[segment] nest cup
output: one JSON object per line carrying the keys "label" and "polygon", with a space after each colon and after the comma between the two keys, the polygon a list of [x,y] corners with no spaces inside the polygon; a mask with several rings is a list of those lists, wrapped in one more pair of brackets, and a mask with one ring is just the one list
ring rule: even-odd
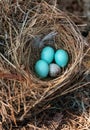
{"label": "nest cup", "polygon": [[[34,83],[36,82],[39,84],[49,84],[56,83],[60,84],[68,79],[74,75],[78,73],[81,63],[83,54],[83,40],[81,35],[77,27],[67,15],[63,12],[57,9],[54,9],[50,6],[45,4],[41,4],[40,7],[40,11],[42,12],[37,12],[37,13],[36,17],[32,20],[34,23],[32,27],[30,28],[28,28],[28,32],[26,30],[26,35],[24,32],[24,37],[28,35],[27,34],[29,35],[30,40],[29,41],[27,61],[27,66],[30,74],[30,78],[31,76]],[[68,65],[57,78],[52,79],[49,77],[48,76],[45,80],[41,80],[38,76],[37,78],[34,68],[36,61],[40,59],[40,55],[42,48],[46,46],[47,45],[48,45],[52,46],[55,50],[59,49],[63,49],[67,51],[69,55],[69,60],[70,58]],[[52,33],[50,32],[55,32],[57,33],[55,37],[53,39],[53,43],[49,43],[51,42],[48,40],[45,42],[44,46],[39,46],[40,42],[47,34]],[[31,38],[30,36],[31,34]],[[36,41],[35,39],[36,37]]]}

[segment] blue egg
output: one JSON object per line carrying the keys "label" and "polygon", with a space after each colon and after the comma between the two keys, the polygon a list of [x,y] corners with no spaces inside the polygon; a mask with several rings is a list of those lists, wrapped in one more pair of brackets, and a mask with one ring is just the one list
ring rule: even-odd
{"label": "blue egg", "polygon": [[49,64],[53,61],[54,57],[54,55],[55,53],[53,48],[49,46],[48,46],[44,48],[41,53],[41,59],[44,60]]}
{"label": "blue egg", "polygon": [[69,55],[68,55],[67,51],[63,50],[64,49],[60,49],[56,51],[55,56],[55,61],[59,66],[63,68],[64,67],[68,64],[69,59]]}
{"label": "blue egg", "polygon": [[35,71],[40,78],[46,78],[48,75],[49,71],[49,67],[47,62],[43,60],[38,60],[35,65]]}

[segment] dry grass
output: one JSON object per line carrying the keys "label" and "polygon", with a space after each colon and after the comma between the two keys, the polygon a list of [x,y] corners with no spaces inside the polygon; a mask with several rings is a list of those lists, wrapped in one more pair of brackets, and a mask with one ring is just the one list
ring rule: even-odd
{"label": "dry grass", "polygon": [[[2,123],[4,128],[11,130],[13,126],[13,128],[20,129],[17,127],[22,127],[26,125],[26,128],[21,129],[35,129],[39,130],[38,125],[34,124],[36,115],[37,115],[46,110],[51,108],[51,101],[61,96],[71,92],[79,88],[84,87],[90,84],[90,82],[85,80],[86,73],[88,72],[88,68],[84,68],[83,60],[88,51],[85,42],[82,37],[77,27],[69,17],[63,12],[50,5],[45,2],[38,3],[36,0],[35,2],[29,1],[9,1],[7,2],[3,0],[0,3],[1,8],[0,11],[1,18],[0,19],[0,38],[5,42],[4,49],[4,53],[0,52],[0,114],[2,118]],[[58,78],[54,79],[47,78],[46,80],[42,80],[36,77],[33,67],[40,54],[41,49],[38,43],[34,43],[36,36],[40,36],[42,38],[51,32],[57,32],[55,39],[54,37],[55,44],[51,45],[55,48],[62,48],[66,49],[69,53],[70,57],[70,61],[67,67]],[[83,113],[82,121],[78,115],[74,121],[72,118],[72,129],[76,128],[74,125],[76,120],[84,122],[86,122],[87,118],[87,114]],[[77,128],[81,130],[81,125]],[[27,124],[28,122],[32,122],[32,124]],[[67,125],[64,127],[70,127]],[[49,128],[44,128],[47,129]],[[50,128],[53,129],[55,128]]]}

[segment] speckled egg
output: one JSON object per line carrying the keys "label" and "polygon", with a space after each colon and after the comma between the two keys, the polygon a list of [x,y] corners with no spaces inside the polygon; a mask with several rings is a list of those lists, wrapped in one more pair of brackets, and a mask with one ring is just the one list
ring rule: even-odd
{"label": "speckled egg", "polygon": [[35,65],[35,71],[37,75],[41,78],[46,78],[48,76],[49,70],[49,66],[47,62],[43,60],[38,60]]}
{"label": "speckled egg", "polygon": [[63,50],[64,49],[60,49],[56,51],[55,56],[55,60],[56,64],[63,68],[64,67],[68,64],[69,59],[69,55],[68,55],[67,51]]}
{"label": "speckled egg", "polygon": [[49,46],[46,46],[46,47],[42,49],[41,55],[41,59],[44,60],[49,64],[53,61],[54,57],[54,55],[55,53],[53,48]]}
{"label": "speckled egg", "polygon": [[50,77],[56,77],[61,73],[61,69],[57,64],[53,63],[52,62],[49,66],[49,73]]}

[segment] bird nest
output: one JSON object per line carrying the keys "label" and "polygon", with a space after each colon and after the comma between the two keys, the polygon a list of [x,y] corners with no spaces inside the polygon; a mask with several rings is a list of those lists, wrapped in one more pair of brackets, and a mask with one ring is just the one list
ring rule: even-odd
{"label": "bird nest", "polygon": [[[78,83],[80,76],[82,73],[81,67],[83,56],[84,42],[82,37],[77,27],[73,22],[67,15],[67,14],[44,2],[45,3],[40,3],[35,5],[35,7],[30,10],[29,11],[24,22],[19,35],[13,38],[13,42],[11,45],[10,58],[6,58],[2,55],[1,59],[2,61],[2,67],[5,72],[3,75],[3,78],[1,84],[1,88],[0,88],[3,93],[3,99],[7,101],[3,102],[2,100],[1,106],[6,110],[5,114],[2,113],[3,121],[5,118],[9,120],[7,121],[12,121],[16,125],[24,125],[29,121],[37,114],[42,111],[48,106],[49,102],[57,97],[65,94],[74,90],[78,88]],[[67,67],[63,69],[62,70],[61,74],[56,78],[52,78],[48,77],[45,79],[40,79],[40,78],[36,76],[36,74],[34,70],[34,66],[36,62],[40,57],[40,55],[42,48],[46,46],[47,45],[51,46],[57,50],[58,49],[66,49],[69,54],[70,59]],[[2,86],[3,83],[3,88]]]}

